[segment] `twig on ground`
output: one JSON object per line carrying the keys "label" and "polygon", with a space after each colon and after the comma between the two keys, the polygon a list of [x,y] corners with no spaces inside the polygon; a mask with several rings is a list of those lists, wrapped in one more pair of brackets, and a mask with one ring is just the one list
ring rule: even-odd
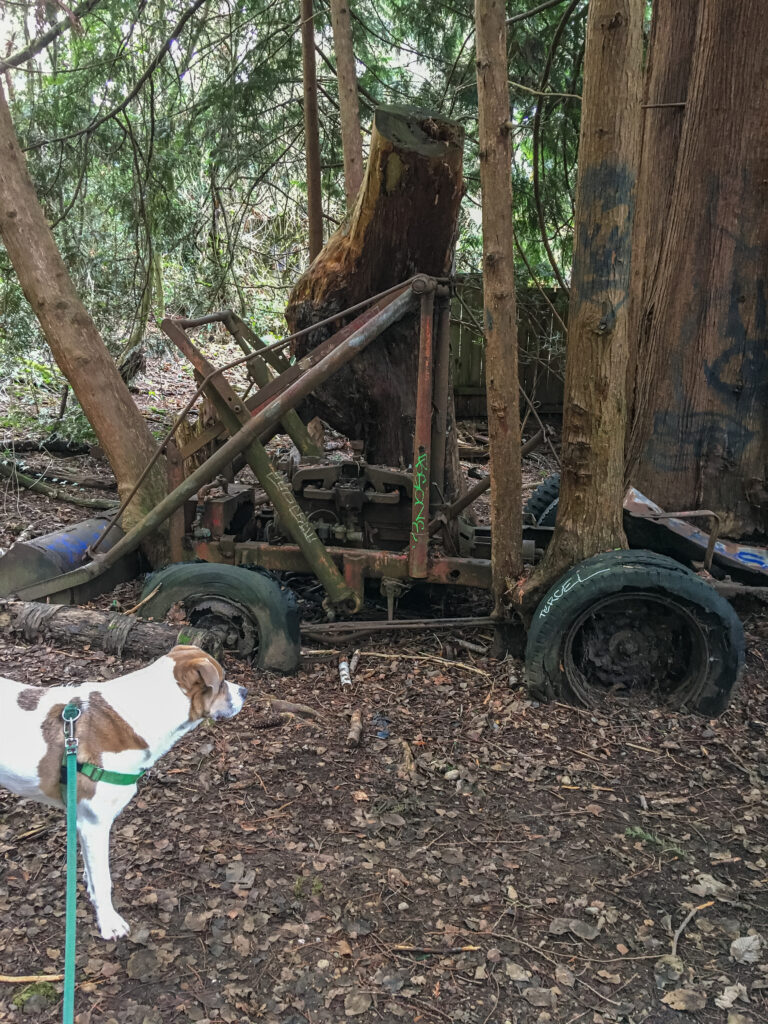
{"label": "twig on ground", "polygon": [[399,654],[388,654],[380,652],[370,651],[359,651],[361,657],[370,657],[393,660],[407,660],[430,661],[439,663],[450,667],[457,668],[478,674],[487,678],[491,678],[490,673],[475,666],[463,662],[455,661],[431,655],[418,655],[406,652]]}
{"label": "twig on ground", "polygon": [[411,777],[415,774],[415,761],[409,744],[403,739],[400,740],[403,753],[403,763],[401,766],[399,774]]}
{"label": "twig on ground", "polygon": [[354,709],[351,714],[349,731],[346,742],[347,747],[357,747],[360,742],[362,734],[362,717],[360,709]]}
{"label": "twig on ground", "polygon": [[307,705],[274,698],[267,698],[271,711],[276,714],[285,713],[291,713],[305,717],[318,718],[319,714],[316,710]]}
{"label": "twig on ground", "polygon": [[674,934],[671,947],[671,956],[677,957],[677,948],[678,942],[685,929],[698,911],[708,908],[714,905],[714,901],[711,900],[693,908],[686,916],[677,930]]}
{"label": "twig on ground", "polygon": [[38,983],[55,982],[63,980],[64,974],[46,975],[33,975],[17,976],[0,974],[0,983],[19,984],[23,983],[28,984]]}
{"label": "twig on ground", "polygon": [[145,597],[134,606],[123,613],[126,614],[133,614],[136,612],[153,597],[158,593],[162,586],[161,582]]}

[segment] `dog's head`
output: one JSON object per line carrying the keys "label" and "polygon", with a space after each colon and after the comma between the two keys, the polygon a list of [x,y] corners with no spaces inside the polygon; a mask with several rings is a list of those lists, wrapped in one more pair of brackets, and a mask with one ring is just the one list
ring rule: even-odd
{"label": "dog's head", "polygon": [[214,658],[197,647],[189,645],[178,645],[170,651],[168,656],[174,663],[173,673],[178,686],[190,701],[189,722],[196,722],[207,717],[214,719],[231,718],[242,709],[247,692],[245,688],[226,681],[222,667]]}

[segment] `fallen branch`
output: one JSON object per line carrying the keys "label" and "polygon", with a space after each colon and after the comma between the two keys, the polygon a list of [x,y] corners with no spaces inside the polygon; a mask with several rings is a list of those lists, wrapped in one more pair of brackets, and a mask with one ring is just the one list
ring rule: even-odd
{"label": "fallen branch", "polygon": [[350,666],[346,658],[342,658],[339,662],[339,671],[340,681],[343,689],[352,685],[352,680]]}
{"label": "fallen branch", "polygon": [[113,491],[117,489],[117,484],[114,478],[107,479],[75,473],[67,469],[63,469],[52,465],[42,470],[38,470],[33,467],[26,466],[23,461],[15,460],[8,456],[6,461],[10,464],[15,466],[16,472],[28,475],[33,474],[33,478],[46,480],[54,482],[73,484],[76,486],[88,489],[107,490]]}
{"label": "fallen branch", "polygon": [[671,956],[676,958],[678,942],[685,929],[698,911],[708,908],[714,905],[714,901],[709,901],[695,907],[688,913],[675,933],[672,940],[671,951]]}
{"label": "fallen branch", "polygon": [[0,983],[18,984],[49,983],[61,981],[65,978],[63,974],[47,975],[31,975],[17,976],[0,974]]}
{"label": "fallen branch", "polygon": [[311,718],[315,719],[319,717],[319,713],[308,705],[295,703],[289,701],[273,698],[269,698],[269,706],[274,714],[289,713]]}
{"label": "fallen branch", "polygon": [[431,955],[444,955],[454,953],[477,951],[482,947],[473,945],[446,947],[441,947],[411,946],[398,944],[390,947],[392,951]]}
{"label": "fallen branch", "polygon": [[350,719],[350,727],[346,742],[346,745],[351,748],[359,745],[362,734],[362,718],[360,709],[353,709]]}
{"label": "fallen branch", "polygon": [[389,654],[371,651],[360,651],[361,657],[369,657],[394,660],[407,660],[430,661],[442,664],[449,667],[456,668],[475,673],[487,678],[491,678],[491,673],[467,663],[442,658],[438,656],[418,655],[405,652],[400,654]]}
{"label": "fallen branch", "polygon": [[19,486],[50,498],[83,507],[94,508],[102,510],[114,510],[116,506],[116,500],[96,498],[85,498],[46,484],[39,480],[19,472],[14,464],[4,461],[0,461],[0,475],[10,480]]}

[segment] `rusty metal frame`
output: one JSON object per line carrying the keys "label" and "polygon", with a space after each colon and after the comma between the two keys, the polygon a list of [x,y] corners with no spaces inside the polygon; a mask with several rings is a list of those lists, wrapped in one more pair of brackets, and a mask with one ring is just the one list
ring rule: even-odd
{"label": "rusty metal frame", "polygon": [[[291,488],[276,471],[265,448],[258,439],[253,439],[244,452],[245,458],[285,525],[291,537],[301,549],[313,571],[325,588],[331,605],[343,606],[348,612],[357,612],[362,603],[362,597],[349,587],[333,562],[328,556],[324,545],[295,497]],[[165,320],[162,325],[163,330],[189,360],[199,375],[207,380],[206,393],[217,409],[221,421],[233,437],[249,421],[250,415],[241,398],[223,376],[213,377],[214,367],[192,342],[183,329],[175,322]],[[283,417],[282,422],[286,423],[288,417]]]}
{"label": "rusty metal frame", "polygon": [[[89,564],[55,578],[24,588],[16,595],[21,599],[34,600],[54,594],[97,578],[123,556],[133,551],[195,493],[225,468],[265,432],[275,426],[289,410],[293,409],[319,385],[362,351],[384,331],[409,311],[415,300],[414,286],[418,281],[430,282],[435,279],[418,277],[383,293],[371,304],[372,300],[358,304],[353,310],[368,307],[365,312],[263,388],[257,395],[258,402],[245,424],[209,458],[161,501],[108,552],[94,557]],[[225,369],[246,362],[249,357],[244,357],[208,375],[212,379]],[[144,479],[161,454],[159,448],[138,480]],[[122,503],[121,512],[138,488],[138,482],[132,494]],[[335,322],[345,313],[341,311],[326,322]],[[166,444],[180,421],[180,416],[166,439]],[[321,325],[315,325],[296,334],[305,334]],[[284,339],[274,347],[282,347],[289,339]]]}

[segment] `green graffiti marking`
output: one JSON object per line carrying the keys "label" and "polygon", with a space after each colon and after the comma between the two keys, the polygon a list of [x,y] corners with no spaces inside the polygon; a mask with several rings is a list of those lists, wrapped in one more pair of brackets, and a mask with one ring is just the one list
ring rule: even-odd
{"label": "green graffiti marking", "polygon": [[411,539],[412,544],[416,544],[420,534],[426,530],[427,526],[425,515],[425,492],[428,476],[428,453],[421,453],[418,457],[414,467],[413,484],[413,497],[414,517],[412,522]]}

